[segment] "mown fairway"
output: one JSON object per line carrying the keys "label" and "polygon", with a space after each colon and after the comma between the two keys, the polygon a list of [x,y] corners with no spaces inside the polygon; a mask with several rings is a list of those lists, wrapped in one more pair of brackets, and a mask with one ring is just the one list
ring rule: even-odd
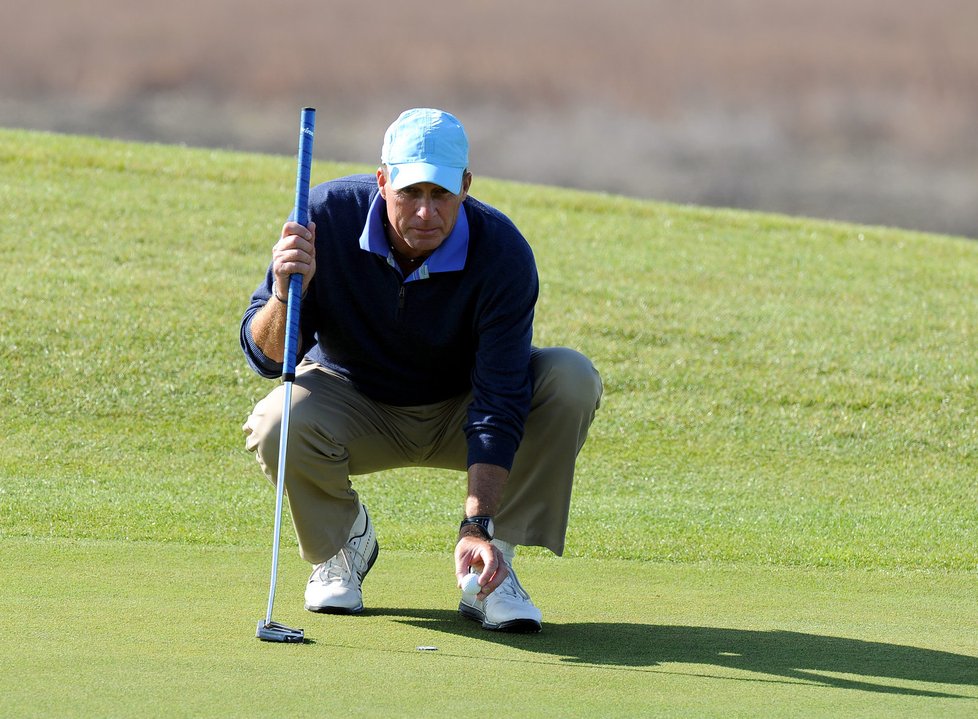
{"label": "mown fairway", "polygon": [[[482,714],[517,713],[522,716],[971,716],[978,711],[978,364],[978,244],[961,239],[762,215],[664,205],[476,178],[472,193],[512,216],[537,253],[543,283],[536,343],[573,345],[592,357],[606,381],[604,403],[580,462],[567,558],[527,550],[520,575],[544,610],[547,631],[537,637],[490,636],[457,617],[450,552],[464,487],[452,473],[408,471],[364,477],[357,484],[377,521],[383,554],[366,585],[367,614],[354,618],[319,618],[301,610],[306,571],[287,532],[276,618],[303,627],[313,642],[301,647],[266,646],[252,637],[265,609],[273,495],[242,445],[239,424],[270,384],[249,373],[237,347],[238,320],[292,203],[294,160],[0,130],[0,292],[0,554],[6,574],[0,589],[0,716],[215,716],[328,715],[451,716],[468,701]],[[314,181],[365,169],[316,163]]]}

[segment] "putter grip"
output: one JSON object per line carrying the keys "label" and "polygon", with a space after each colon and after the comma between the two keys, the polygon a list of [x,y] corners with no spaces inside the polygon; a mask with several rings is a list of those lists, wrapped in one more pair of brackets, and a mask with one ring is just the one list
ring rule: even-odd
{"label": "putter grip", "polygon": [[[294,213],[294,221],[303,226],[309,226],[309,216],[308,202],[315,122],[315,108],[302,108],[301,114],[297,160],[297,172]],[[302,275],[297,273],[291,276],[289,285],[283,371],[283,381],[294,382],[298,348],[299,321],[302,283]]]}

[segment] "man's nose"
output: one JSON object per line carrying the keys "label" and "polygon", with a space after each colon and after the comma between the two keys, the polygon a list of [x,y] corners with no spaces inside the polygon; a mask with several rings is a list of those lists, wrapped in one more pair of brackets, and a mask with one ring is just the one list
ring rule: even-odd
{"label": "man's nose", "polygon": [[437,210],[431,197],[424,197],[419,200],[417,209],[417,213],[420,218],[426,219],[436,214]]}

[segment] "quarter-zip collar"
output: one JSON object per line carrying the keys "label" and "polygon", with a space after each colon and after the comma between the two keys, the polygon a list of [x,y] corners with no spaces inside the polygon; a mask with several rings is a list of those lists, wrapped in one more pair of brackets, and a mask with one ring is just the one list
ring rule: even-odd
{"label": "quarter-zip collar", "polygon": [[[427,258],[425,262],[404,279],[405,282],[427,279],[431,273],[460,271],[464,268],[467,256],[469,239],[469,227],[464,201],[451,232],[439,247]],[[385,233],[383,219],[386,215],[386,202],[378,191],[369,208],[367,218],[359,239],[361,249],[383,257],[389,264],[400,272],[400,268],[394,257]]]}

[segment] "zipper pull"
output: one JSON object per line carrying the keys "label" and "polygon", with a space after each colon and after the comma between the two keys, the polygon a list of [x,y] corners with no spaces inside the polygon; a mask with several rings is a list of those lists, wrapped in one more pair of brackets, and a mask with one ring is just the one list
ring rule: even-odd
{"label": "zipper pull", "polygon": [[405,297],[406,289],[404,284],[402,284],[399,291],[398,298],[398,310],[397,315],[399,319],[400,317],[405,305]]}

